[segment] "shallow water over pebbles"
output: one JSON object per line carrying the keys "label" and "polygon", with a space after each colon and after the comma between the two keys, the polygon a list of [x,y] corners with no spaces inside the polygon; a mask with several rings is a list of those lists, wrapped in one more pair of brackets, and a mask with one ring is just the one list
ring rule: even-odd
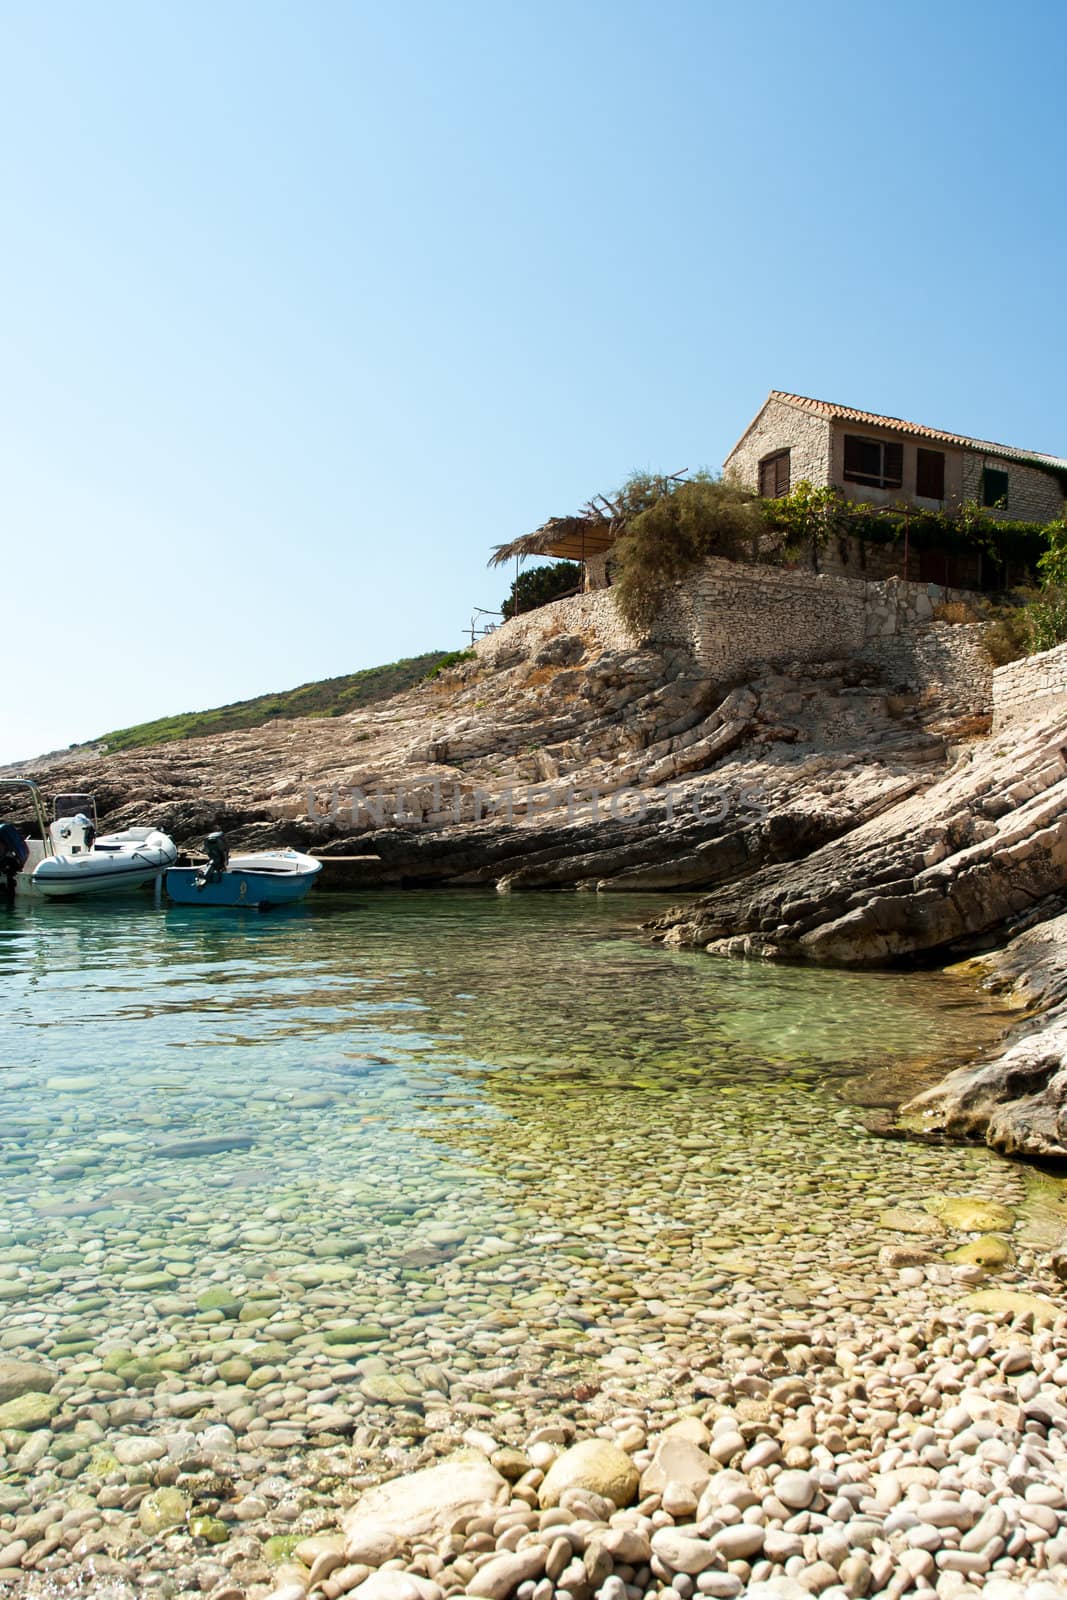
{"label": "shallow water over pebbles", "polygon": [[[986,1151],[882,1143],[865,1134],[853,1100],[876,1103],[955,1063],[995,1035],[1003,1020],[961,983],[932,975],[856,975],[723,962],[648,946],[635,930],[659,900],[411,894],[318,899],[289,913],[260,916],[119,905],[0,910],[0,1357],[43,1359],[63,1372],[57,1391],[77,1422],[32,1444],[1,1433],[0,1515],[99,1483],[113,1467],[110,1405],[134,1395],[138,1430],[195,1428],[223,1418],[268,1458],[351,1433],[352,1419],[416,1440],[447,1405],[494,1417],[502,1437],[555,1398],[616,1374],[640,1391],[701,1318],[733,1306],[772,1320],[862,1310],[876,1296],[907,1311],[908,1294],[876,1267],[879,1248],[910,1236],[882,1220],[891,1207],[915,1215],[937,1194],[981,1194],[1025,1211],[1029,1179]],[[1033,1212],[1036,1242],[1060,1220],[1059,1188],[1043,1185]],[[946,1274],[945,1301],[968,1292]]]}

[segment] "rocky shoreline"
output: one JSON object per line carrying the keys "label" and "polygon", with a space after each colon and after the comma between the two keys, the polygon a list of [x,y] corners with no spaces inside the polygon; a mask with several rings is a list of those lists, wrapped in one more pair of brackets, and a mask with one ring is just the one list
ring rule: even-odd
{"label": "rocky shoreline", "polygon": [[1016,936],[1002,949],[968,963],[966,969],[1023,1013],[1001,1047],[987,1058],[957,1070],[901,1108],[900,1123],[905,1129],[957,1139],[979,1139],[1006,1155],[1060,1161],[1067,1157],[1067,914],[1060,913]]}

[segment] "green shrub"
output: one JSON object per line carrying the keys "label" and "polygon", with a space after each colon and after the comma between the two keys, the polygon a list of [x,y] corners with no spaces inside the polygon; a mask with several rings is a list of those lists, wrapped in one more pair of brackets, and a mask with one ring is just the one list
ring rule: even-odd
{"label": "green shrub", "polygon": [[998,607],[983,635],[983,644],[995,666],[1002,666],[1026,656],[1050,649],[1067,641],[1067,588],[1060,585],[1047,585],[1039,591],[1024,591],[1019,603]]}
{"label": "green shrub", "polygon": [[1032,648],[1028,605],[999,606],[982,635],[982,644],[994,666],[1002,666],[1028,655]]}
{"label": "green shrub", "polygon": [[525,613],[580,590],[582,586],[582,569],[579,564],[565,559],[548,565],[541,565],[519,573],[512,585],[509,595],[502,605],[502,615],[506,619]]}
{"label": "green shrub", "polygon": [[1033,653],[1050,649],[1067,641],[1067,590],[1058,586],[1050,586],[1043,591],[1041,597],[1029,607],[1030,621],[1031,649]]}
{"label": "green shrub", "polygon": [[1046,547],[1037,564],[1044,584],[1060,587],[1067,585],[1067,521],[1061,519],[1052,523],[1044,530]]}
{"label": "green shrub", "polygon": [[765,527],[759,499],[734,481],[701,471],[685,481],[636,473],[611,500],[628,520],[613,548],[615,602],[622,617],[639,635],[646,633],[670,589],[710,556],[750,558],[758,552],[760,535]]}
{"label": "green shrub", "polygon": [[[968,502],[958,511],[936,512],[895,507],[882,512],[862,502],[844,501],[839,530],[863,542],[875,544],[902,544],[906,536],[911,551],[933,550],[963,556],[981,552],[994,569],[989,575],[1004,588],[1008,567],[1036,575],[1048,543],[1049,529],[1043,524],[991,517],[975,502]],[[997,583],[986,581],[983,586],[992,589]]]}
{"label": "green shrub", "polygon": [[788,496],[761,502],[761,512],[768,529],[781,535],[781,549],[786,556],[794,557],[809,549],[815,554],[828,540],[832,533],[848,533],[852,503],[843,498],[834,488],[826,486],[816,488],[807,480],[801,480]]}

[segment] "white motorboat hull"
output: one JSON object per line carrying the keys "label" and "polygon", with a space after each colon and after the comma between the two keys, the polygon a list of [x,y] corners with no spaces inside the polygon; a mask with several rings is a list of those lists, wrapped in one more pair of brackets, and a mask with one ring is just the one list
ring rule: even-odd
{"label": "white motorboat hull", "polygon": [[53,854],[34,861],[32,856],[16,881],[16,892],[47,898],[66,898],[130,892],[152,883],[177,860],[177,848],[169,837],[153,829],[130,829],[122,833],[104,836],[95,841],[91,849],[79,854]]}

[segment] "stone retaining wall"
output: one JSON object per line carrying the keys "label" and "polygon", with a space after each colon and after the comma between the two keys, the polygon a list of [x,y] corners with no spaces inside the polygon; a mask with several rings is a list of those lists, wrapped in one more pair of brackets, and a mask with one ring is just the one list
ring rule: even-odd
{"label": "stone retaining wall", "polygon": [[1067,643],[1053,649],[997,668],[993,675],[994,732],[1044,714],[1060,706],[1067,708]]}
{"label": "stone retaining wall", "polygon": [[749,566],[713,559],[663,610],[654,637],[687,644],[709,673],[724,681],[737,681],[764,666],[858,656],[881,668],[890,686],[913,691],[936,690],[944,700],[946,715],[988,714],[992,703],[992,665],[981,644],[982,624],[951,624],[935,620],[935,610],[949,601],[973,602],[975,597],[934,586],[893,579],[874,584],[801,569]]}
{"label": "stone retaining wall", "polygon": [[762,665],[849,656],[862,649],[866,636],[867,585],[846,579],[800,570],[744,564],[714,558],[672,595],[656,620],[653,640],[686,644],[712,677],[736,680]]}
{"label": "stone retaining wall", "polygon": [[[951,624],[935,620],[935,608],[949,601],[976,602],[973,595],[894,578],[874,583],[796,568],[758,565],[711,559],[671,596],[659,615],[648,643],[685,645],[710,676],[726,687],[771,667],[851,657],[862,658],[881,668],[890,687],[920,692],[933,688],[944,700],[945,715],[987,714],[992,708],[992,666],[981,646],[982,624]],[[639,642],[621,620],[610,588],[560,600],[507,622],[475,646],[482,659],[502,665],[535,655],[555,636],[578,633],[595,651],[637,648]]]}
{"label": "stone retaining wall", "polygon": [[890,637],[868,641],[861,655],[881,670],[887,688],[922,693],[928,706],[944,719],[990,715],[993,690],[993,665],[983,643],[984,626],[933,622],[904,630]]}
{"label": "stone retaining wall", "polygon": [[611,588],[567,597],[508,620],[476,643],[475,649],[479,657],[487,663],[505,665],[511,660],[533,655],[552,638],[564,634],[578,634],[597,650],[622,650],[636,648],[637,643],[617,612]]}

